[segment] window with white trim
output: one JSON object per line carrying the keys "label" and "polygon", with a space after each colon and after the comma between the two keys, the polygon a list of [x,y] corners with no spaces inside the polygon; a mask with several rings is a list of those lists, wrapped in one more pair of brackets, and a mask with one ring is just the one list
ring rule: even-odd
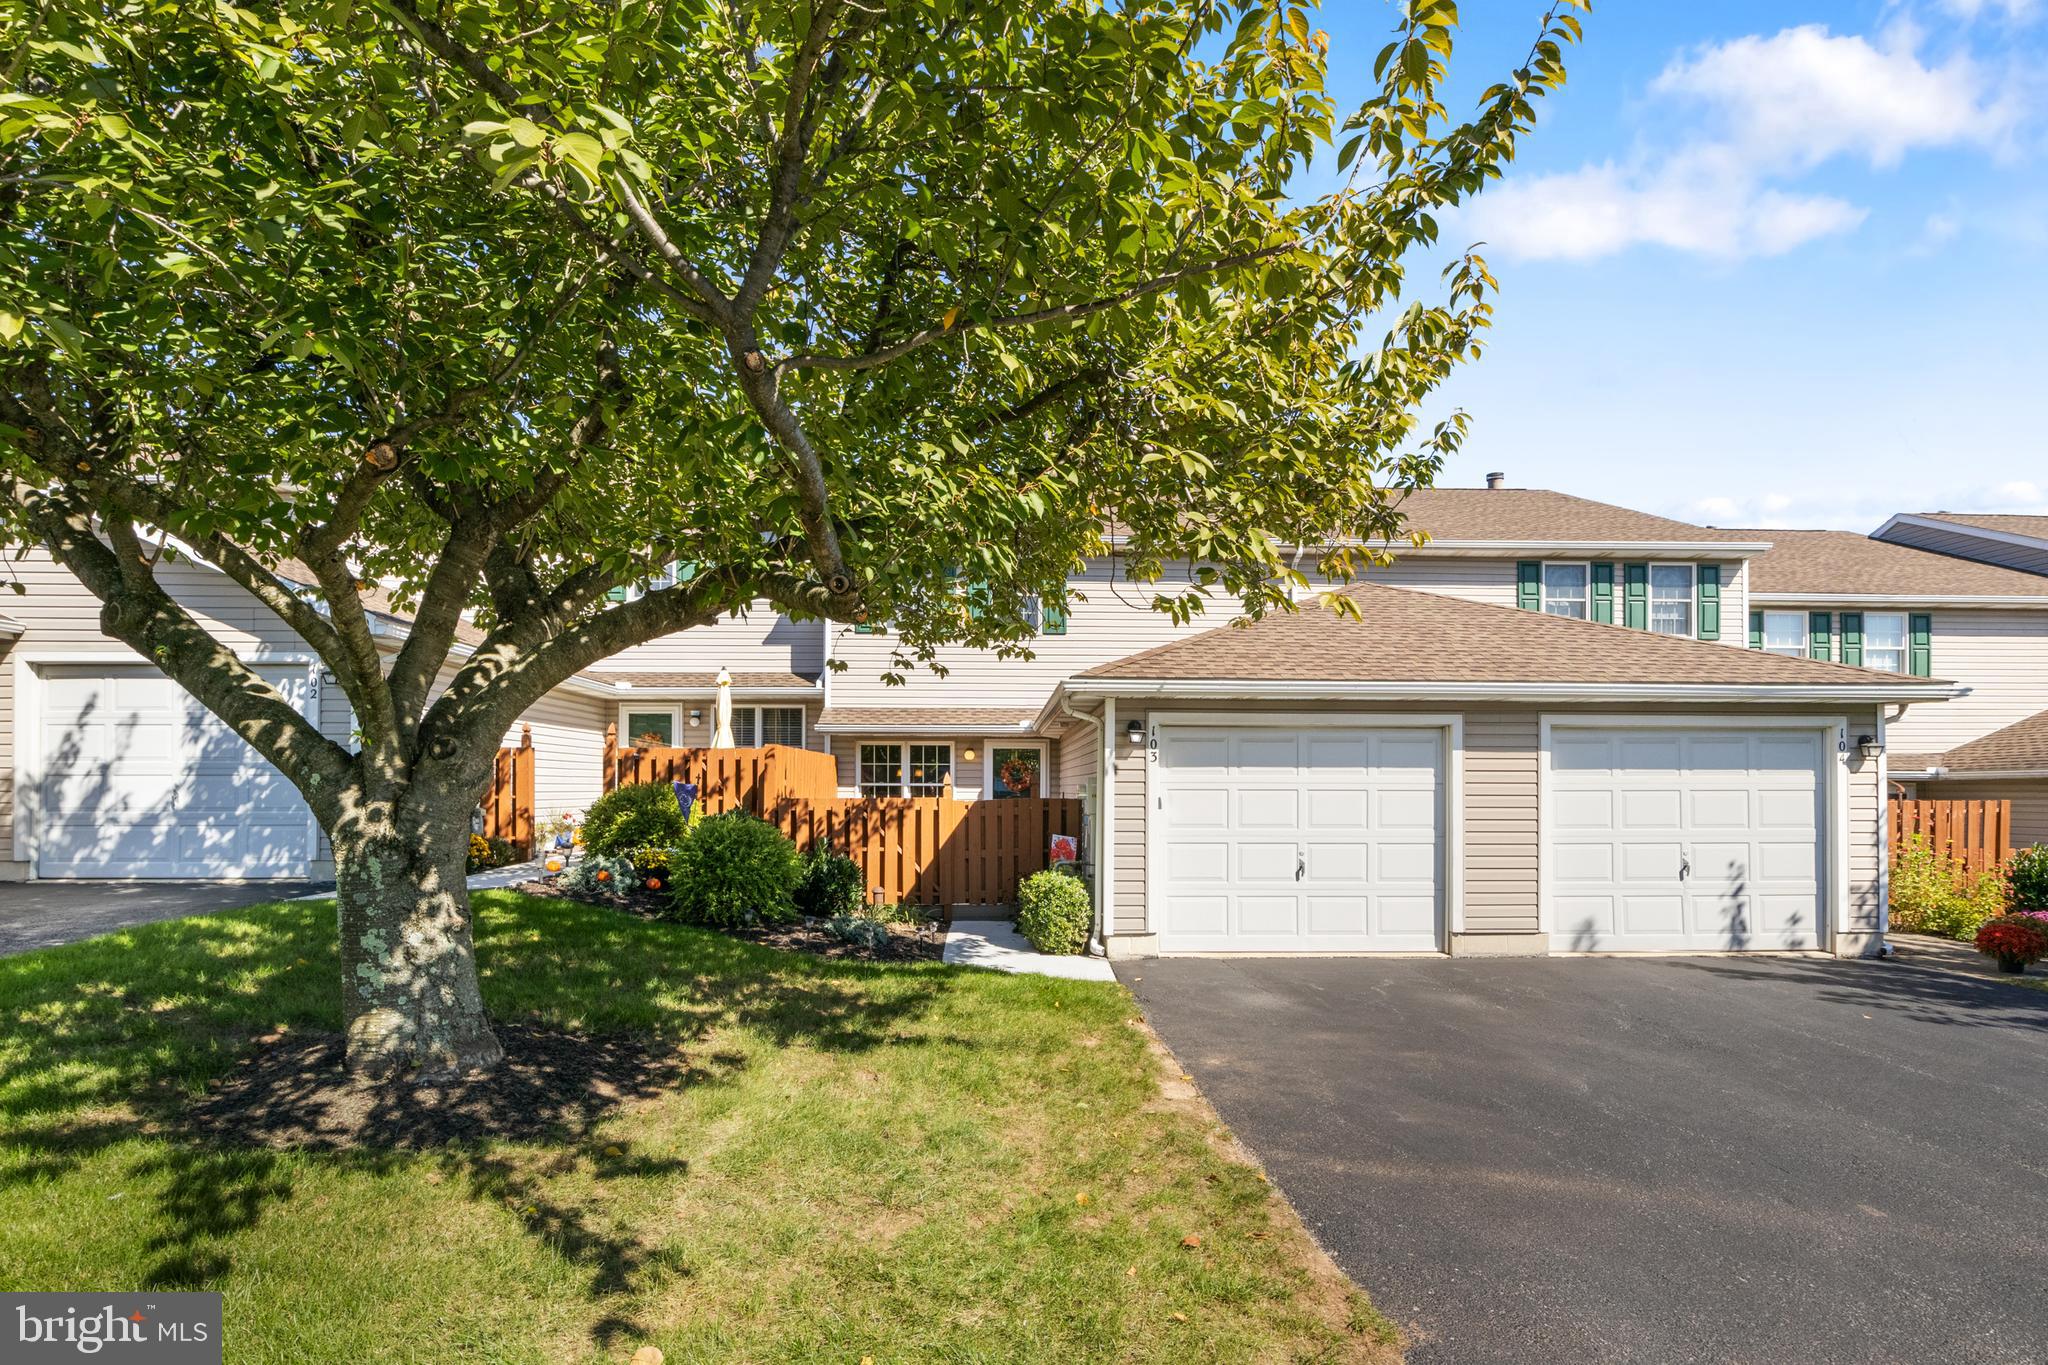
{"label": "window with white trim", "polygon": [[905,794],[911,796],[939,796],[949,793],[952,764],[952,749],[950,744],[913,744],[908,746],[909,756],[905,772]]}
{"label": "window with white trim", "polygon": [[1763,616],[1762,644],[1764,652],[1794,657],[1805,657],[1808,651],[1808,615],[1802,611],[1764,611]]}
{"label": "window with white trim", "polygon": [[626,712],[624,727],[628,744],[635,747],[673,747],[676,742],[676,715],[674,709],[664,709]]}
{"label": "window with white trim", "polygon": [[1648,624],[1650,632],[1690,638],[1694,635],[1695,593],[1694,565],[1686,564],[1653,564],[1649,565],[1649,609]]}
{"label": "window with white trim", "polygon": [[1862,663],[1867,668],[1897,673],[1906,673],[1909,646],[1908,619],[1905,613],[1864,613]]}
{"label": "window with white trim", "polygon": [[792,747],[802,747],[804,743],[804,711],[802,707],[764,707],[759,708],[759,725],[760,743],[764,745],[782,745]]}
{"label": "window with white trim", "polygon": [[886,797],[901,795],[903,776],[902,747],[894,744],[864,744],[859,747],[858,766],[858,786],[861,795]]}
{"label": "window with white trim", "polygon": [[1547,614],[1583,619],[1590,619],[1590,565],[1583,563],[1545,562],[1542,567],[1542,609]]}

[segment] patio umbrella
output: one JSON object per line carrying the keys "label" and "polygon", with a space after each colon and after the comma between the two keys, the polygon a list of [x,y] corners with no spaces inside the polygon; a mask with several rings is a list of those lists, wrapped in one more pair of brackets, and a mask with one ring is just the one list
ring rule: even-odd
{"label": "patio umbrella", "polygon": [[732,726],[731,674],[722,667],[717,674],[714,732],[711,747],[715,749],[735,747]]}

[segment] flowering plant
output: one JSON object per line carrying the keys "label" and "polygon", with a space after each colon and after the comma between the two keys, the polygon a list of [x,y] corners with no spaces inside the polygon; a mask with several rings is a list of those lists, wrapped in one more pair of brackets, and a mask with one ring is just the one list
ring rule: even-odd
{"label": "flowering plant", "polygon": [[2048,956],[2048,925],[2034,915],[2008,914],[1987,921],[1976,933],[1976,946],[1980,952],[1999,959],[2001,966],[2017,969]]}

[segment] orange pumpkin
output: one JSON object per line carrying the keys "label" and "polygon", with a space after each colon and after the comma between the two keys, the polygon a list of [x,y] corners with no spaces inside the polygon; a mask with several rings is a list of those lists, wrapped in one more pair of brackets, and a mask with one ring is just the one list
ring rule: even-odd
{"label": "orange pumpkin", "polygon": [[659,878],[648,878],[645,884],[647,889],[657,891],[661,889],[663,884]]}
{"label": "orange pumpkin", "polygon": [[595,879],[600,882],[604,882],[610,880],[612,875],[608,870],[600,869],[595,874]]}
{"label": "orange pumpkin", "polygon": [[550,857],[545,862],[544,866],[546,871],[550,873],[556,873],[561,871],[564,865],[562,860],[557,857]]}

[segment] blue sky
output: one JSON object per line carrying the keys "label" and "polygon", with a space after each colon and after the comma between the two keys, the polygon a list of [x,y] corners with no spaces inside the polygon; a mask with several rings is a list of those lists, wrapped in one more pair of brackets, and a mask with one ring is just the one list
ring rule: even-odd
{"label": "blue sky", "polygon": [[[1474,417],[1473,437],[1440,482],[1466,486],[1499,469],[1517,486],[1546,487],[1721,526],[1828,526],[1870,531],[1894,510],[2048,510],[2048,146],[2039,116],[2048,99],[2048,0],[1603,1],[1587,19],[1587,40],[1509,176],[1449,224],[1449,242],[1480,241],[1504,289],[1488,353],[1446,385],[1439,408],[1462,407]],[[1473,94],[1525,53],[1540,6],[1530,0],[1467,0],[1454,74]],[[1325,0],[1339,101],[1356,106],[1393,13],[1377,0]]]}

